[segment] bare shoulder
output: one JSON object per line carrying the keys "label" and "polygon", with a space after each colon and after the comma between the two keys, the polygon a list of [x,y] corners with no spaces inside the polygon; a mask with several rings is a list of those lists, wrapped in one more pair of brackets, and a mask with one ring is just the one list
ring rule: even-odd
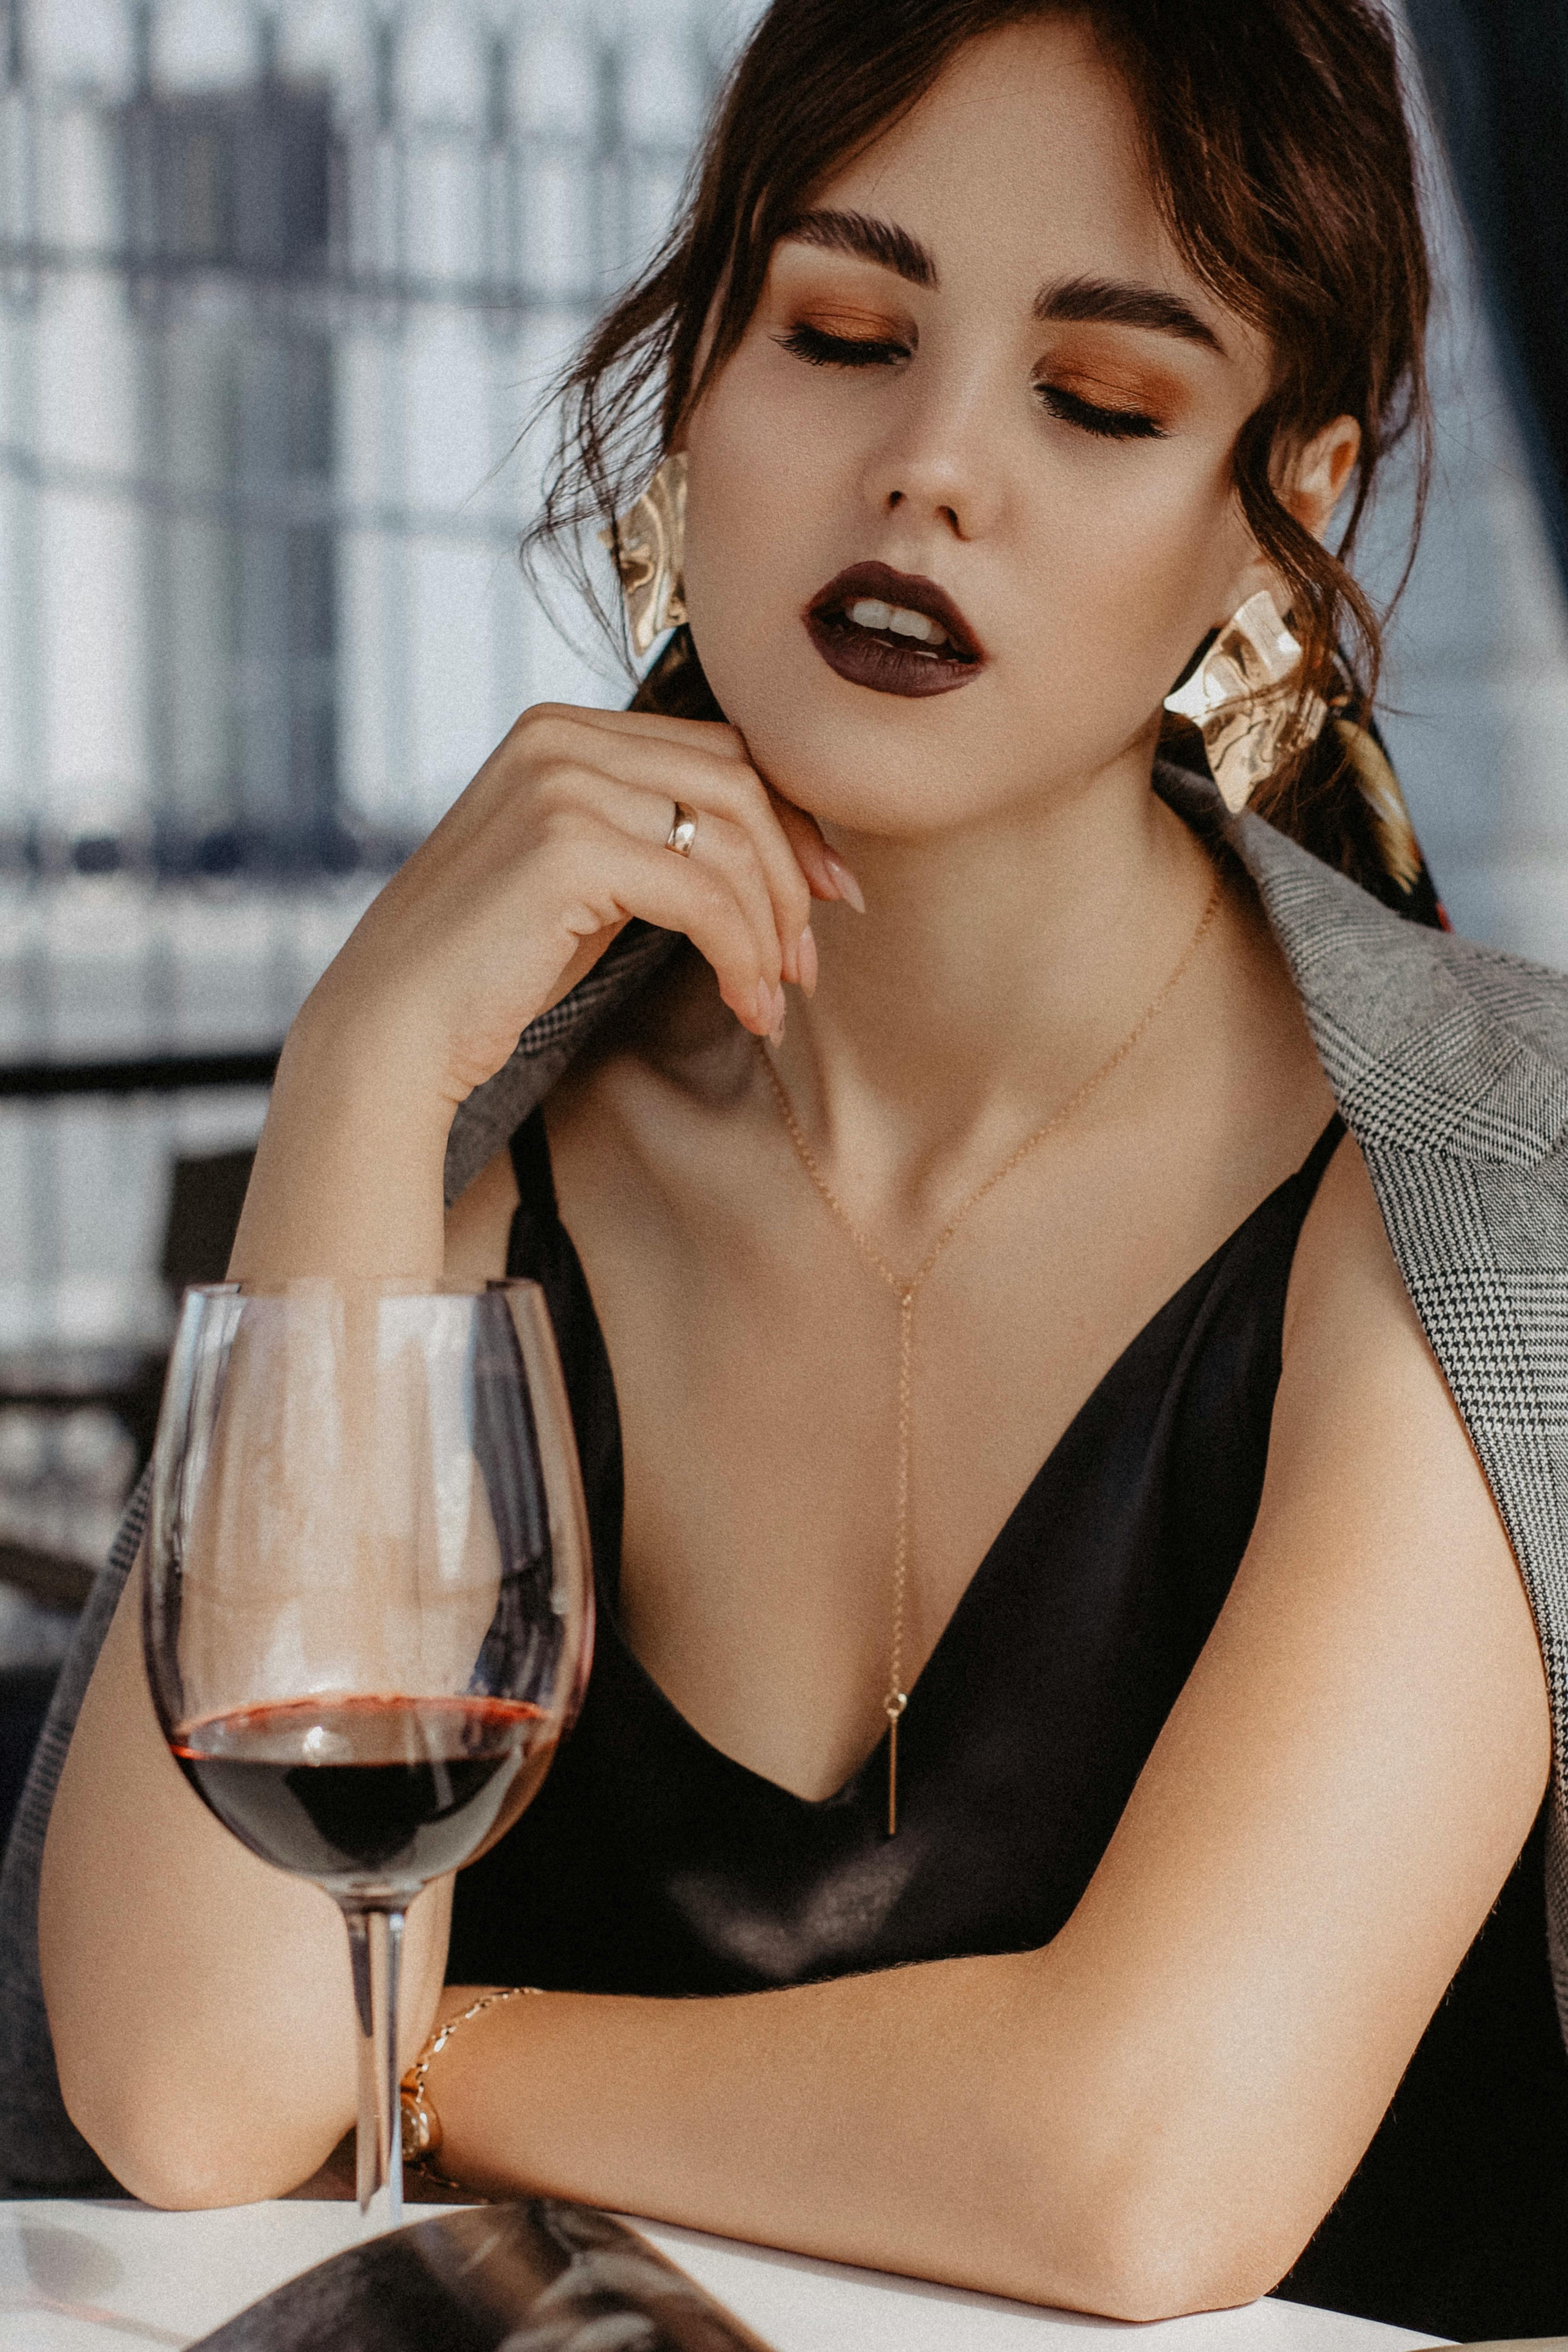
{"label": "bare shoulder", "polygon": [[1439,1576],[1446,1562],[1463,1563],[1463,1573],[1493,1583],[1511,1615],[1526,1606],[1508,1537],[1467,1430],[1417,1316],[1390,1244],[1364,1158],[1348,1134],[1334,1153],[1302,1228],[1293,1267],[1283,1330],[1281,1374],[1271,1438],[1266,1514],[1275,1494],[1297,1499],[1336,1484],[1345,1506],[1367,1525],[1384,1528],[1390,1560],[1420,1556],[1427,1572]]}
{"label": "bare shoulder", "polygon": [[735,1112],[750,1101],[755,1083],[756,1045],[722,1003],[711,971],[695,952],[678,951],[650,984],[598,1035],[552,1090],[545,1108],[557,1191],[569,1227],[597,1225],[599,1244],[644,1249],[659,1231],[669,1240],[673,1203],[703,1193],[721,1177]]}
{"label": "bare shoulder", "polygon": [[[1399,1656],[1403,1677],[1430,1675],[1423,1699],[1435,1717],[1460,1711],[1459,1670],[1472,1697],[1485,1686],[1509,1735],[1515,1797],[1539,1795],[1550,1760],[1551,1722],[1538,1636],[1507,1532],[1465,1425],[1412,1303],[1389,1242],[1364,1159],[1348,1135],[1333,1156],[1303,1227],[1291,1277],[1263,1500],[1242,1583],[1277,1574],[1290,1581],[1322,1631],[1342,1609],[1361,1619],[1373,1654],[1374,1624],[1390,1630],[1387,1657]],[[1399,1706],[1415,1696],[1407,1678]]]}
{"label": "bare shoulder", "polygon": [[[626,1201],[622,1177],[628,1162],[667,1156],[671,1147],[710,1147],[710,1122],[746,1097],[754,1077],[754,1046],[720,999],[711,971],[695,952],[677,952],[656,980],[634,998],[556,1082],[547,1099],[551,1148],[558,1176],[579,1207],[605,1187]],[[502,1274],[519,1195],[509,1149],[497,1152],[447,1213],[446,1273],[453,1280],[484,1280]]]}
{"label": "bare shoulder", "polygon": [[1293,1265],[1283,1334],[1284,1356],[1330,1344],[1332,1334],[1342,1346],[1358,1325],[1366,1343],[1430,1352],[1393,1253],[1363,1156],[1352,1135],[1346,1133],[1334,1151],[1303,1225]]}

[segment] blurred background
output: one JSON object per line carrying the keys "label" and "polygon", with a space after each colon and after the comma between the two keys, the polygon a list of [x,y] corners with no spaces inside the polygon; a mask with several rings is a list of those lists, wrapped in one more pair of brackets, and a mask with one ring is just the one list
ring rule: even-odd
{"label": "blurred background", "polygon": [[[542,387],[589,317],[647,256],[669,217],[700,125],[758,0],[0,0],[0,1827],[80,1597],[150,1440],[173,1298],[183,1281],[218,1276],[276,1051],[299,1003],[369,898],[531,699],[624,700],[626,682],[558,635],[523,585],[514,555],[544,452],[519,436]],[[1456,927],[1533,958],[1568,966],[1568,531],[1563,520],[1564,121],[1568,36],[1537,0],[1410,0],[1440,304],[1431,351],[1439,420],[1436,477],[1421,551],[1391,639],[1384,726]],[[1403,567],[1411,489],[1400,476],[1377,511],[1361,569],[1385,593]]]}

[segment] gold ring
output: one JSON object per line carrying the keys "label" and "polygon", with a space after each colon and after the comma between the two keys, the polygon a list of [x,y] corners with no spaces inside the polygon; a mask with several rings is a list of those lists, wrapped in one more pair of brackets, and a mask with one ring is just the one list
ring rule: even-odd
{"label": "gold ring", "polygon": [[698,813],[677,800],[674,803],[674,817],[666,843],[667,848],[682,856],[689,856],[695,841],[699,819]]}

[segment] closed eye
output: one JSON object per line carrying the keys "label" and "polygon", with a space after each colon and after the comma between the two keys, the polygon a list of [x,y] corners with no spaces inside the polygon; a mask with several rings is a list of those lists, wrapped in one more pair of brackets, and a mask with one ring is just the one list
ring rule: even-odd
{"label": "closed eye", "polygon": [[1167,437],[1165,428],[1144,411],[1108,407],[1093,404],[1061,386],[1039,383],[1036,388],[1043,405],[1054,415],[1096,437],[1118,439]]}
{"label": "closed eye", "polygon": [[909,345],[889,338],[843,337],[802,321],[775,339],[781,347],[813,365],[859,368],[887,365],[910,356]]}

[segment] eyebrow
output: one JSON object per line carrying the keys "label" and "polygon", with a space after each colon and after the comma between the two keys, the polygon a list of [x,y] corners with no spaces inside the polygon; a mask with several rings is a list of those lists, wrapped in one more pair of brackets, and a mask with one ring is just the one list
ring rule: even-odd
{"label": "eyebrow", "polygon": [[1042,321],[1106,323],[1165,333],[1224,354],[1217,335],[1186,301],[1163,289],[1117,281],[1079,277],[1041,289],[1034,302],[1034,316]]}
{"label": "eyebrow", "polygon": [[[1041,321],[1109,324],[1168,334],[1225,355],[1219,338],[1189,303],[1164,289],[1121,281],[1079,277],[1042,288],[1033,302],[1033,315]],[[923,289],[935,289],[940,282],[933,256],[921,241],[896,225],[849,210],[815,207],[796,215],[782,234],[803,243],[871,262]]]}
{"label": "eyebrow", "polygon": [[933,257],[919,240],[897,226],[852,211],[816,208],[797,215],[784,232],[784,236],[826,250],[839,252],[886,268],[910,283],[931,289],[939,283]]}

